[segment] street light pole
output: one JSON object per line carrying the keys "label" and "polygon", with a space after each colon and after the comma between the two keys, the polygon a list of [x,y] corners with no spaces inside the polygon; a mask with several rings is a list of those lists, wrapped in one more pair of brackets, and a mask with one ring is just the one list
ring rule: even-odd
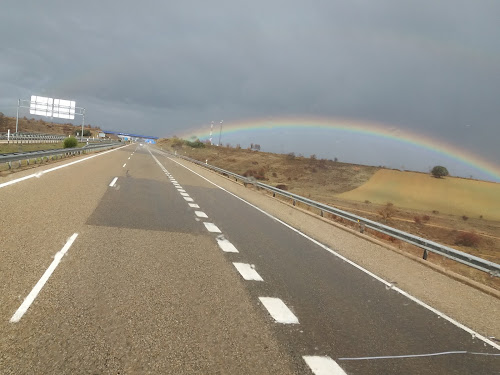
{"label": "street light pole", "polygon": [[223,120],[221,120],[220,123],[220,128],[219,141],[218,146],[221,146],[221,134],[222,130]]}
{"label": "street light pole", "polygon": [[84,126],[85,112],[85,108],[83,108],[82,121],[82,127],[81,138],[81,142],[83,142],[83,136]]}

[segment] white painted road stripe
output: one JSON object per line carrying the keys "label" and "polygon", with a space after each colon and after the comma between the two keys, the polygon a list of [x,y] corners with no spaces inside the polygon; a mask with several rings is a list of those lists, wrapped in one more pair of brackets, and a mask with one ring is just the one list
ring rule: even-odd
{"label": "white painted road stripe", "polygon": [[177,190],[180,192],[184,192],[185,194],[186,191],[180,187],[177,187]]}
{"label": "white painted road stripe", "polygon": [[98,154],[81,159],[74,161],[48,169],[29,175],[0,184],[0,188],[2,188],[16,183],[36,177],[38,178],[47,173],[72,165],[103,155],[117,150],[128,146],[122,146],[115,149],[110,150],[98,153]]}
{"label": "white painted road stripe", "polygon": [[189,203],[189,206],[192,208],[200,208],[198,204],[193,203]]}
{"label": "white painted road stripe", "polygon": [[346,375],[345,371],[337,364],[334,360],[327,356],[303,356],[303,358],[312,371],[316,375]]}
{"label": "white painted road stripe", "polygon": [[297,318],[281,299],[277,298],[269,297],[259,297],[259,299],[264,306],[268,311],[270,315],[274,318],[276,322],[284,324],[299,324],[298,318]]}
{"label": "white painted road stripe", "polygon": [[233,244],[229,241],[221,236],[220,239],[218,236],[217,241],[217,242],[219,246],[224,252],[237,253],[239,252]]}
{"label": "white painted road stripe", "polygon": [[128,160],[130,160],[130,157],[128,157]]}
{"label": "white painted road stripe", "polygon": [[125,164],[121,167],[125,167],[126,166],[126,162]]}
{"label": "white painted road stripe", "polygon": [[183,193],[181,192],[180,194],[185,197],[189,197],[189,194],[187,193]]}
{"label": "white painted road stripe", "polygon": [[119,177],[115,177],[111,182],[109,185],[111,187],[113,187],[115,184],[118,178]]}
{"label": "white painted road stripe", "polygon": [[331,249],[327,246],[323,244],[297,229],[251,203],[233,193],[232,193],[179,162],[169,157],[167,158],[195,174],[206,181],[245,203],[272,219],[288,228],[312,242],[319,246],[333,255],[372,277],[382,283],[386,286],[406,297],[416,303],[432,312],[475,337],[495,348],[500,350],[500,345],[459,322],[447,315],[429,305],[398,287],[371,272],[349,259]]}
{"label": "white painted road stripe", "polygon": [[206,228],[209,232],[220,233],[221,233],[220,229],[215,225],[212,223],[205,222],[202,224],[204,224]]}
{"label": "white painted road stripe", "polygon": [[190,197],[184,197],[185,200],[189,202],[193,202],[194,200]]}
{"label": "white painted road stripe", "polygon": [[11,323],[19,322],[19,321],[28,309],[52,274],[60,262],[62,258],[69,249],[77,237],[79,233],[74,233],[68,240],[64,246],[60,251],[55,254],[54,259],[48,268],[37,283],[18,309],[14,314],[10,320]]}
{"label": "white painted road stripe", "polygon": [[240,263],[232,262],[235,267],[239,272],[244,279],[247,280],[263,281],[262,277],[261,277],[253,267],[252,265],[244,263]]}
{"label": "white painted road stripe", "polygon": [[198,217],[204,218],[208,218],[208,217],[204,212],[200,211],[195,211],[195,215]]}

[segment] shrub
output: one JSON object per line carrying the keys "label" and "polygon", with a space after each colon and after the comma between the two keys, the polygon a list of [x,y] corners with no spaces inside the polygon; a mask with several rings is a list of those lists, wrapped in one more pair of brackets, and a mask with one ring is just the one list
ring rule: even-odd
{"label": "shrub", "polygon": [[422,218],[422,220],[426,222],[430,221],[430,216],[426,215],[423,215]]}
{"label": "shrub", "polygon": [[455,244],[469,247],[475,247],[479,244],[480,240],[480,236],[473,232],[461,232],[457,237],[455,241]]}
{"label": "shrub", "polygon": [[295,154],[296,153],[292,152],[288,154],[287,154],[286,158],[288,159],[286,160],[294,160],[295,158]]}
{"label": "shrub", "polygon": [[448,170],[444,167],[442,166],[435,166],[431,171],[431,173],[434,177],[439,178],[446,176],[450,175],[449,174]]}
{"label": "shrub", "polygon": [[369,204],[372,202],[368,200],[365,200],[364,203]]}
{"label": "shrub", "polygon": [[277,173],[275,171],[274,173],[273,171],[272,176],[276,178],[277,177]]}
{"label": "shrub", "polygon": [[422,222],[421,218],[419,216],[415,216],[414,218],[414,222],[417,224],[421,224]]}
{"label": "shrub", "polygon": [[204,148],[205,146],[205,144],[198,139],[194,140],[196,141],[185,141],[185,144],[193,148]]}
{"label": "shrub", "polygon": [[395,211],[393,205],[393,204],[394,203],[388,202],[385,207],[378,211],[378,213],[382,218],[385,222],[392,217]]}
{"label": "shrub", "polygon": [[468,220],[468,216],[464,215],[463,214],[462,218],[465,222],[466,221]]}
{"label": "shrub", "polygon": [[77,147],[78,143],[78,140],[74,137],[69,137],[64,140],[64,148],[73,148]]}
{"label": "shrub", "polygon": [[432,213],[435,214],[439,214],[439,211],[437,210],[433,210]]}
{"label": "shrub", "polygon": [[288,186],[285,184],[278,184],[277,183],[276,188],[283,190],[288,190]]}

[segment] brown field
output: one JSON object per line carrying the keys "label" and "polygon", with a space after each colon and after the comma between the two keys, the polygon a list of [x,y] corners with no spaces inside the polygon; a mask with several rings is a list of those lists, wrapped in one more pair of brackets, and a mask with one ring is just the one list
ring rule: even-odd
{"label": "brown field", "polygon": [[[252,176],[264,183],[274,186],[281,185],[286,190],[397,228],[500,264],[500,184],[452,177],[437,179],[422,173],[394,171],[375,167],[269,153],[233,148],[209,146],[202,148],[194,148],[184,145],[175,145],[172,140],[160,139],[157,146],[181,154],[242,175]],[[448,260],[432,255],[429,260],[498,289],[500,285],[498,279]],[[380,234],[371,233],[376,237],[420,257],[422,251]],[[463,234],[474,236],[473,246],[465,246],[457,243]],[[330,219],[349,225],[339,218]],[[389,201],[393,206],[387,207]]]}

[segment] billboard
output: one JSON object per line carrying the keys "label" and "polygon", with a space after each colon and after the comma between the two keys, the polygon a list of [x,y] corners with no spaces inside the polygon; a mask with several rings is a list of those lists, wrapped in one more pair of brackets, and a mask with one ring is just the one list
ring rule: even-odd
{"label": "billboard", "polygon": [[60,99],[55,99],[46,97],[36,96],[31,96],[30,107],[30,114],[52,117],[67,119],[74,119],[75,115],[75,101],[66,100]]}

